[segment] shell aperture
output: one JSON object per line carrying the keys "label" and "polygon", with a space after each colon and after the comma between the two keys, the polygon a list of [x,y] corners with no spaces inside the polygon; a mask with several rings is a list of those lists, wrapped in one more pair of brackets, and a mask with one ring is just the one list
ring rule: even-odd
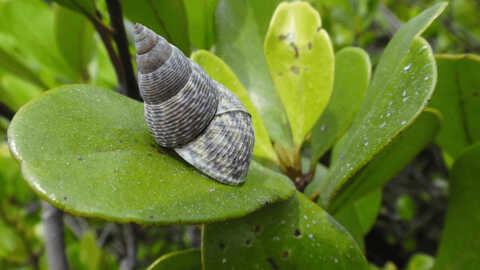
{"label": "shell aperture", "polygon": [[251,160],[255,138],[251,121],[251,116],[237,97],[221,84],[210,78],[200,66],[185,56],[180,50],[146,27],[137,23],[135,27],[135,46],[137,54],[138,80],[139,89],[144,102],[145,119],[151,133],[160,146],[173,148],[183,159],[207,175],[224,184],[235,185],[242,184],[245,180]]}

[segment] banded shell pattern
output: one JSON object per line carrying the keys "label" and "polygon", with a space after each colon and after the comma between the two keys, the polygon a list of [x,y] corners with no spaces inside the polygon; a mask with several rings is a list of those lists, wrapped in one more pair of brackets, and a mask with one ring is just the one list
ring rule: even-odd
{"label": "banded shell pattern", "polygon": [[138,82],[141,95],[144,100],[145,118],[150,131],[158,144],[164,147],[171,147],[186,161],[207,175],[222,183],[233,185],[238,185],[244,182],[247,174],[254,146],[254,135],[250,115],[237,97],[221,84],[210,78],[200,66],[188,58],[177,48],[151,30],[140,24],[135,24],[135,45],[137,53]]}

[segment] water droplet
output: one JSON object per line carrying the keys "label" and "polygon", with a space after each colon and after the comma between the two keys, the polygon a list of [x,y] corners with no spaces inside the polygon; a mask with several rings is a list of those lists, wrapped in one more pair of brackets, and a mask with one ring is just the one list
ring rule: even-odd
{"label": "water droplet", "polygon": [[340,261],[336,258],[334,258],[334,262],[337,263]]}
{"label": "water droplet", "polygon": [[386,116],[387,118],[391,116],[391,113],[387,113]]}
{"label": "water droplet", "polygon": [[311,239],[313,239],[313,235],[311,234],[310,234],[307,236]]}
{"label": "water droplet", "polygon": [[306,215],[304,215],[304,219],[308,219],[308,216]]}
{"label": "water droplet", "polygon": [[393,103],[393,101],[391,101],[390,100],[389,105],[392,105]]}
{"label": "water droplet", "polygon": [[280,237],[278,236],[274,236],[273,239],[275,241],[279,241],[280,239]]}
{"label": "water droplet", "polygon": [[366,142],[365,141],[364,146],[368,146],[369,144],[370,143]]}
{"label": "water droplet", "polygon": [[322,132],[326,130],[326,126],[324,125],[323,124],[320,128],[320,129]]}
{"label": "water droplet", "polygon": [[403,70],[406,71],[408,71],[411,67],[412,64],[407,64],[409,65],[405,66]]}
{"label": "water droplet", "polygon": [[408,97],[406,97],[402,99],[402,102],[406,102],[408,99]]}
{"label": "water droplet", "polygon": [[223,257],[222,262],[224,265],[227,261],[227,259],[225,258],[224,259]]}
{"label": "water droplet", "polygon": [[426,81],[430,79],[430,76],[426,76],[425,78],[424,76],[424,81]]}
{"label": "water droplet", "polygon": [[405,89],[402,93],[402,96],[406,96],[407,92]]}
{"label": "water droplet", "polygon": [[404,120],[404,121],[401,122],[402,125],[404,125],[408,122]]}
{"label": "water droplet", "polygon": [[383,122],[379,127],[381,128],[385,127],[386,123],[387,122]]}

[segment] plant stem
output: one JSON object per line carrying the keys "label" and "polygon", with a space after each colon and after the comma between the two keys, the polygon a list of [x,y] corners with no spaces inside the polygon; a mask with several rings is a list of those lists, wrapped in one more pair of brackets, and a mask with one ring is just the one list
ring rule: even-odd
{"label": "plant stem", "polygon": [[67,259],[65,251],[64,234],[63,225],[62,212],[53,206],[46,202],[42,201],[42,219],[44,230],[44,234],[46,249],[48,265],[50,270],[68,270],[69,268]]}
{"label": "plant stem", "polygon": [[134,226],[133,224],[124,224],[123,226],[122,224],[123,233],[125,241],[126,257],[122,260],[121,265],[121,270],[131,270],[135,269],[137,261],[136,259],[137,249],[135,233]]}
{"label": "plant stem", "polygon": [[136,80],[132,64],[128,46],[128,42],[124,25],[123,21],[122,8],[119,0],[106,0],[107,7],[110,17],[111,25],[114,31],[113,37],[117,46],[118,52],[120,57],[120,61],[123,67],[125,78],[126,90],[127,96],[137,100],[141,100],[140,97]]}

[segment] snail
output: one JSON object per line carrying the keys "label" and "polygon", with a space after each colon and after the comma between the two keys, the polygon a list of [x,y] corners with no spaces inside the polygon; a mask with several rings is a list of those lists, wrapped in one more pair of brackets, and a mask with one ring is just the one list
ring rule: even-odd
{"label": "snail", "polygon": [[241,185],[245,180],[252,155],[255,138],[251,121],[251,116],[238,98],[223,85],[209,77],[205,71],[196,63],[187,57],[176,47],[148,28],[137,23],[134,29],[138,82],[140,93],[144,101],[144,110],[146,123],[156,142],[163,147],[173,148],[183,159],[205,174],[222,183],[232,185]]}

